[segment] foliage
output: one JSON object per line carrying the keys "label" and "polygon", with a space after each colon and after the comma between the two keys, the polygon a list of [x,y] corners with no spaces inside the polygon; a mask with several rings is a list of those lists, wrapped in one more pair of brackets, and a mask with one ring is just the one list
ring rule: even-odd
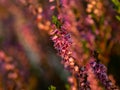
{"label": "foliage", "polygon": [[48,90],[56,90],[56,87],[52,85],[49,87],[48,86]]}

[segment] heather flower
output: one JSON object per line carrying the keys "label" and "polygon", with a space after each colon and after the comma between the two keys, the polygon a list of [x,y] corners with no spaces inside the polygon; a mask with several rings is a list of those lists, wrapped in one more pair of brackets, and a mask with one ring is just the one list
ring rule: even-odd
{"label": "heather flower", "polygon": [[[12,59],[13,58],[7,56],[3,51],[0,51],[0,74],[1,72],[0,79],[1,81],[5,81],[3,82],[2,83],[6,86],[8,86],[4,88],[3,86],[3,89],[7,88],[5,89],[9,90],[18,89],[16,90],[24,89],[26,83],[24,82],[23,84],[22,79],[24,80],[24,76],[23,78],[22,73],[26,73],[25,72],[20,70],[21,69],[17,67],[18,63]],[[26,79],[27,81],[27,78]]]}
{"label": "heather flower", "polygon": [[90,0],[92,1],[88,1],[87,8],[86,7],[86,12],[95,14],[97,17],[101,17],[102,16],[104,12],[103,13],[104,9],[102,2],[100,0],[96,1],[97,0]]}
{"label": "heather flower", "polygon": [[[63,63],[65,68],[71,72],[73,74],[74,74],[79,81],[78,85],[79,89],[80,90],[90,90],[89,82],[87,80],[88,74],[87,76],[87,71],[86,67],[81,67],[76,63],[76,59],[72,56],[72,52],[71,48],[72,42],[70,33],[67,32],[67,29],[70,29],[68,28],[66,28],[67,26],[68,24],[68,27],[70,27],[69,26],[68,21],[66,25],[65,20],[62,24],[58,24],[60,23],[54,16],[54,23],[58,26],[53,25],[53,31],[51,32],[53,43],[54,41],[54,45],[55,49],[59,52],[58,53],[62,58],[63,59],[62,62]],[[66,26],[65,28],[64,25],[65,22],[65,27]],[[60,25],[62,26],[59,26]]]}
{"label": "heather flower", "polygon": [[102,64],[95,61],[94,61],[90,63],[91,67],[92,67],[94,72],[96,76],[105,87],[107,90],[118,90],[117,87],[112,84],[112,83],[109,79],[106,72],[106,67]]}
{"label": "heather flower", "polygon": [[90,65],[89,64],[88,74],[89,72],[88,80],[90,83],[91,90],[103,90],[103,89],[99,84],[99,82],[92,69]]}
{"label": "heather flower", "polygon": [[96,61],[91,61],[90,64],[92,68],[94,73],[95,73],[96,76],[104,86],[106,89],[107,90],[118,90],[116,86],[114,85],[113,84],[109,78],[108,79],[107,72],[107,67],[106,69],[105,65],[101,64],[99,59],[98,58],[98,53],[97,52],[93,52],[95,53],[94,56],[96,59]]}
{"label": "heather flower", "polygon": [[90,85],[90,84],[87,80],[88,76],[87,72],[86,67],[84,67],[84,66],[80,68],[80,75],[79,78],[80,82],[79,86],[80,84],[80,89],[78,90],[91,90]]}

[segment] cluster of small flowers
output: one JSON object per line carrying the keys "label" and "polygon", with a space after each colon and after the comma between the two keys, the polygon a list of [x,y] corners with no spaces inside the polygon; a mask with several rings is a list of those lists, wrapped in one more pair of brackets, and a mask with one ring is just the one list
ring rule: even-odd
{"label": "cluster of small flowers", "polygon": [[0,81],[0,85],[2,85],[8,86],[6,87],[0,87],[0,90],[2,90],[6,88],[6,90],[11,90],[15,89],[20,90],[24,89],[24,83],[22,81],[21,73],[19,69],[18,69],[16,65],[17,63],[13,61],[11,57],[9,57],[6,55],[5,54],[3,51],[0,51],[0,73],[2,73],[0,76],[0,80],[3,81],[5,81],[1,84],[1,83]]}
{"label": "cluster of small flowers", "polygon": [[[85,66],[79,67],[79,69],[75,70],[76,72],[74,72],[75,73],[75,78],[77,78],[78,82],[77,84],[78,85],[79,90],[91,90],[90,83],[88,82],[88,73],[87,73],[87,68]],[[73,82],[74,82],[72,77],[71,79],[69,77],[70,85],[72,83],[72,85],[71,86],[75,88],[75,86]],[[75,69],[76,69],[77,66],[74,66]],[[71,90],[74,90],[74,89],[71,89]],[[72,80],[71,80],[72,79]],[[75,90],[76,90],[76,89]]]}
{"label": "cluster of small flowers", "polygon": [[114,85],[113,84],[109,78],[108,79],[107,73],[107,69],[105,65],[101,64],[99,59],[98,58],[98,53],[95,52],[94,58],[95,56],[96,60],[90,62],[90,66],[92,67],[93,71],[96,76],[104,86],[106,89],[107,90],[118,90],[120,89],[116,89],[118,88]]}
{"label": "cluster of small flowers", "polygon": [[39,1],[35,0],[34,1],[32,0],[18,0],[18,2],[21,2],[19,3],[23,5],[21,6],[26,6],[26,8],[29,12],[30,13],[36,18],[33,19],[35,19],[37,26],[40,31],[43,30],[49,32],[50,28],[50,21],[48,20],[44,17],[45,15],[44,16],[45,11],[43,11],[43,8],[41,4],[37,2]]}
{"label": "cluster of small flowers", "polygon": [[99,0],[89,0],[88,3],[86,11],[89,13],[93,13],[92,12],[97,16],[99,17],[102,16],[104,10],[103,7],[102,2]]}
{"label": "cluster of small flowers", "polygon": [[90,84],[87,80],[87,78],[88,76],[86,67],[82,66],[84,67],[81,67],[80,72],[81,70],[80,75],[80,79],[79,77],[80,83],[80,90],[91,90],[90,85]]}
{"label": "cluster of small flowers", "polygon": [[56,29],[51,32],[53,43],[54,41],[54,46],[56,50],[57,50],[59,54],[63,59],[65,66],[65,68],[68,68],[68,64],[70,64],[72,66],[75,64],[74,61],[73,57],[71,57],[70,45],[72,44],[70,38],[71,40],[70,35],[71,34],[68,34],[65,30],[61,29],[60,30],[56,28]]}
{"label": "cluster of small flowers", "polygon": [[113,85],[111,81],[109,79],[106,73],[106,67],[102,64],[95,61],[90,63],[92,68],[93,68],[94,72],[97,77],[105,87],[107,90],[120,90],[118,89],[117,88],[117,87]]}
{"label": "cluster of small flowers", "polygon": [[[90,83],[91,90],[103,90],[103,86],[102,88],[99,84],[99,81],[95,75],[91,66],[90,65],[89,63],[88,68],[89,66],[88,72],[88,76],[89,74],[88,79],[88,80]],[[93,60],[92,57],[91,59]]]}
{"label": "cluster of small flowers", "polygon": [[79,85],[78,83],[80,90],[84,90],[85,89],[90,90],[89,82],[87,80],[88,75],[87,74],[87,69],[85,67],[81,67],[77,64],[75,59],[72,55],[71,47],[72,43],[70,34],[68,33],[66,29],[67,29],[69,28],[64,28],[64,24],[65,22],[61,24],[63,24],[63,28],[62,26],[59,28],[57,28],[54,24],[53,27],[53,31],[51,32],[53,43],[54,41],[54,45],[55,49],[59,52],[58,53],[62,58],[63,59],[62,62],[63,63],[65,68],[71,72],[73,74],[74,74],[79,81]]}

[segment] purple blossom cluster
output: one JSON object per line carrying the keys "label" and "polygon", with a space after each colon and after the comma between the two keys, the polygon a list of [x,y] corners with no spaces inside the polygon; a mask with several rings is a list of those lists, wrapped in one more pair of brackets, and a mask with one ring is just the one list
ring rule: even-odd
{"label": "purple blossom cluster", "polygon": [[90,86],[90,82],[88,82],[87,77],[88,79],[88,74],[87,73],[86,66],[85,68],[84,66],[80,68],[80,75],[79,73],[80,77],[79,75],[80,79],[79,77],[80,87],[79,85],[80,89],[78,90],[91,90]]}
{"label": "purple blossom cluster", "polygon": [[71,41],[70,34],[66,32],[66,31],[62,29],[60,30],[56,28],[52,33],[51,31],[51,35],[53,35],[52,38],[52,39],[55,44],[54,43],[55,50],[56,48],[59,52],[59,55],[66,60],[70,58],[69,57],[71,53],[69,49],[70,49]]}
{"label": "purple blossom cluster", "polygon": [[105,86],[106,90],[119,90],[117,87],[112,84],[111,79],[110,81],[107,75],[106,68],[103,64],[102,64],[98,62],[94,61],[90,63],[91,66],[96,76],[104,86]]}
{"label": "purple blossom cluster", "polygon": [[53,43],[54,41],[54,46],[56,50],[57,50],[59,55],[62,57],[65,69],[66,68],[70,67],[69,66],[69,63],[71,68],[74,64],[75,64],[74,59],[71,55],[72,53],[70,49],[71,43],[72,45],[71,38],[71,37],[69,33],[63,28],[57,28],[54,24],[53,26],[53,31],[51,32],[52,38]]}
{"label": "purple blossom cluster", "polygon": [[96,76],[104,86],[106,90],[119,90],[111,81],[108,77],[107,73],[107,69],[105,65],[101,64],[99,59],[98,58],[98,54],[95,50],[94,54],[94,58],[95,56],[96,60],[90,62],[90,66],[92,67],[93,71],[94,72]]}
{"label": "purple blossom cluster", "polygon": [[[20,70],[22,69],[18,68],[17,64],[18,66],[18,62],[14,61],[11,57],[9,57],[2,51],[0,51],[0,80],[3,82],[0,82],[0,85],[4,85],[8,87],[2,87],[4,88],[1,87],[0,89],[3,90],[3,89],[10,90],[15,90],[13,89],[18,90],[20,90],[25,89],[25,85],[27,81],[27,80],[28,79],[23,77],[27,76],[24,74],[26,74],[25,70]],[[26,80],[25,82],[21,81],[23,80]]]}
{"label": "purple blossom cluster", "polygon": [[[59,55],[61,56],[63,60],[62,59],[62,64],[64,64],[64,67],[68,70],[73,74],[74,74],[76,78],[77,78],[79,82],[78,83],[79,90],[90,90],[89,82],[87,80],[88,74],[87,76],[87,71],[86,67],[82,67],[80,66],[76,63],[76,59],[73,57],[71,49],[72,45],[70,33],[67,32],[68,27],[67,29],[66,27],[70,24],[66,24],[64,21],[63,26],[59,27],[61,28],[56,28],[55,24],[54,26],[53,24],[53,31],[51,32],[53,43],[54,41],[54,46],[56,50],[57,50]],[[65,28],[64,26],[64,22],[66,26]]]}

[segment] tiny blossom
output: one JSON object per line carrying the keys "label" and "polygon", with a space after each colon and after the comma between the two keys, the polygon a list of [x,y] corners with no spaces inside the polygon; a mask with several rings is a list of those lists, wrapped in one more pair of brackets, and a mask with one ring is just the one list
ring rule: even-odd
{"label": "tiny blossom", "polygon": [[54,0],[49,0],[49,2],[54,2]]}
{"label": "tiny blossom", "polygon": [[51,10],[55,9],[55,6],[51,6],[50,8]]}
{"label": "tiny blossom", "polygon": [[76,82],[75,77],[71,76],[69,76],[68,79],[68,81],[70,85],[71,89],[69,90],[77,90]]}

